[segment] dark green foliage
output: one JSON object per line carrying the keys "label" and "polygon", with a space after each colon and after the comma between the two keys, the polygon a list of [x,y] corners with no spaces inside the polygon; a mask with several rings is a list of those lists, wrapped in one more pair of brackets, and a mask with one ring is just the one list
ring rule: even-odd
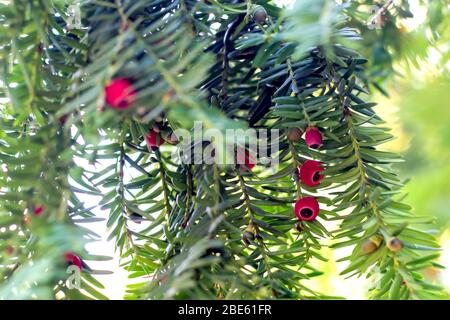
{"label": "dark green foliage", "polygon": [[[435,265],[436,254],[421,252],[438,248],[433,236],[421,230],[430,221],[414,214],[402,202],[402,182],[390,166],[401,159],[396,155],[376,148],[392,138],[369,100],[368,83],[379,83],[364,72],[367,60],[345,45],[361,38],[346,20],[349,10],[343,12],[329,0],[299,1],[292,11],[284,11],[270,1],[88,1],[81,2],[82,29],[68,29],[65,3],[37,0],[0,5],[1,96],[9,100],[0,104],[1,123],[0,142],[0,213],[1,239],[16,247],[11,257],[0,254],[2,283],[0,297],[10,295],[12,283],[35,280],[20,265],[29,257],[37,268],[54,268],[36,281],[35,290],[20,297],[50,298],[62,290],[66,298],[81,298],[76,291],[65,289],[63,252],[76,251],[85,259],[100,260],[107,258],[87,255],[82,248],[85,241],[98,238],[79,223],[95,221],[94,213],[79,200],[85,194],[103,197],[97,206],[109,212],[107,224],[124,267],[132,278],[151,276],[128,287],[127,299],[164,298],[236,299],[280,298],[285,299],[309,299],[330,298],[307,287],[303,281],[323,274],[315,266],[318,260],[327,261],[320,251],[325,239],[335,239],[332,248],[354,247],[343,274],[381,277],[369,296],[382,299],[437,298],[441,289],[425,282],[419,270]],[[181,147],[165,144],[159,148],[148,148],[144,139],[154,125],[162,125],[168,130],[191,129],[194,120],[202,120],[204,128],[272,128],[282,130],[279,139],[269,139],[281,147],[275,155],[281,161],[276,170],[260,165],[250,171],[214,164],[180,164],[170,156]],[[116,77],[130,78],[138,92],[132,108],[122,111],[105,108],[103,88]],[[324,162],[326,177],[319,190],[301,185],[295,172],[300,164],[311,158]],[[316,195],[322,206],[318,221],[299,223],[292,210],[294,201],[305,195]],[[325,138],[321,150],[308,149],[303,140],[292,142],[285,137],[289,127],[304,130],[309,126],[319,127]],[[85,270],[82,287],[85,297],[105,298],[92,287],[103,287]],[[32,218],[31,226],[24,225],[23,216],[39,203],[47,209],[41,218]],[[370,254],[362,254],[361,245],[375,235],[383,237],[379,248]],[[390,251],[386,243],[397,236],[405,247],[398,252]],[[258,4],[268,13],[265,21],[251,18]],[[103,169],[95,171],[77,164],[82,160],[103,165]],[[324,225],[340,224],[333,232]],[[328,12],[328,21],[320,15]]]}

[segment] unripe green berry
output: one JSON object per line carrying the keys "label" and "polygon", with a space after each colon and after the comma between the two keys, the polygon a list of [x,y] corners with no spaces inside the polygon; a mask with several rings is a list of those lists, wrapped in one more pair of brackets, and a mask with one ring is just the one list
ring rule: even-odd
{"label": "unripe green berry", "polygon": [[395,237],[388,239],[387,245],[388,249],[392,251],[392,252],[396,252],[400,251],[403,247],[403,242],[397,238]]}
{"label": "unripe green berry", "polygon": [[374,236],[373,236],[364,242],[361,247],[362,252],[366,254],[372,253],[378,249],[383,239],[384,238],[380,235],[376,235]]}

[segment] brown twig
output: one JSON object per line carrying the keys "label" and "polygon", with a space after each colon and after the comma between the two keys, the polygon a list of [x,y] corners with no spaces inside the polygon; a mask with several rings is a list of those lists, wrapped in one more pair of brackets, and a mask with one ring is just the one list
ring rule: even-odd
{"label": "brown twig", "polygon": [[385,14],[389,7],[393,2],[395,0],[388,0],[382,7],[378,9],[376,13],[372,16],[368,23],[370,25],[372,25],[380,16]]}

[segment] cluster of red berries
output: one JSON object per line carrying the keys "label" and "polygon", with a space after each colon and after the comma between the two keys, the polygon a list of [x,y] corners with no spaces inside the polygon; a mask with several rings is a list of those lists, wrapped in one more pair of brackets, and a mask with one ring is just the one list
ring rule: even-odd
{"label": "cluster of red berries", "polygon": [[[321,173],[324,169],[319,161],[311,160],[306,160],[298,169],[298,179],[305,185],[311,187],[315,187],[320,184],[324,177]],[[320,209],[319,204],[316,198],[312,196],[306,196],[308,197],[303,197],[297,200],[295,204],[294,210],[297,217],[300,221],[311,221],[315,220],[319,213]],[[309,148],[316,149],[322,145],[323,139],[322,135],[319,129],[315,127],[308,127],[305,133],[305,140],[306,144]],[[302,134],[299,128],[294,128],[288,134],[288,140],[300,140]]]}
{"label": "cluster of red berries", "polygon": [[[125,78],[114,78],[105,88],[105,102],[112,108],[121,110],[126,109],[135,101],[136,95],[136,91],[131,81]],[[312,160],[307,160],[299,169],[299,178],[302,183],[308,186],[313,187],[319,185],[324,176],[320,172],[324,170],[320,162]],[[315,219],[319,212],[319,205],[315,197],[305,197],[298,200],[295,205],[295,212],[298,218],[303,221],[311,221]],[[150,132],[146,137],[147,144],[152,148],[157,148],[166,141],[172,143],[177,140],[171,133],[166,140],[162,135],[159,125],[154,125]],[[305,136],[305,140],[306,144],[309,148],[316,149],[322,145],[323,138],[319,129],[311,126],[306,129]],[[240,165],[241,170],[252,170],[255,165],[254,157],[246,150],[243,153],[238,151],[237,160]],[[290,140],[298,140],[302,135],[300,129],[296,128],[287,135]]]}

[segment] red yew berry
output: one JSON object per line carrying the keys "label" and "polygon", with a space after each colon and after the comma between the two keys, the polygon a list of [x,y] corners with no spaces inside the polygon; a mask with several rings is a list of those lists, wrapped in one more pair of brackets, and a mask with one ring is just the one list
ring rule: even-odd
{"label": "red yew berry", "polygon": [[35,207],[33,212],[35,216],[39,216],[43,213],[44,209],[44,207],[39,205],[40,206],[37,206]]}
{"label": "red yew berry", "polygon": [[313,160],[306,160],[299,168],[299,177],[302,183],[306,185],[311,187],[319,185],[322,180],[325,176],[319,173],[325,169],[322,167],[320,162]]}
{"label": "red yew berry", "polygon": [[79,268],[79,269],[81,272],[83,268],[83,264],[82,261],[78,256],[71,252],[66,252],[64,256],[66,261],[71,265],[74,265]]}
{"label": "red yew berry", "polygon": [[6,252],[8,255],[12,255],[15,251],[14,247],[10,245],[9,244],[6,248]]}
{"label": "red yew berry", "polygon": [[304,197],[298,200],[295,204],[295,210],[294,208],[295,213],[299,220],[304,221],[312,221],[316,218],[320,211],[319,204],[315,197],[309,196],[308,197]]}
{"label": "red yew berry", "polygon": [[153,129],[152,129],[150,133],[146,136],[146,140],[149,146],[153,148],[154,147],[158,147],[164,143],[164,141],[160,134]]}
{"label": "red yew berry", "polygon": [[236,161],[237,159],[237,164],[239,165],[240,169],[245,171],[248,170],[252,170],[255,166],[257,161],[256,160],[255,156],[254,156],[248,152],[250,151],[246,150],[238,149],[237,154]]}
{"label": "red yew berry", "polygon": [[132,84],[128,79],[122,78],[117,78],[112,80],[104,89],[105,95],[105,100],[108,105],[112,108],[117,109],[122,109],[120,110],[126,109],[134,102],[135,98],[135,90]]}
{"label": "red yew berry", "polygon": [[69,117],[69,114],[64,114],[66,115],[62,115],[59,119],[58,118],[60,125],[65,125],[65,124],[67,121]]}
{"label": "red yew berry", "polygon": [[305,133],[305,141],[308,147],[315,149],[319,148],[322,145],[323,139],[322,135],[319,129],[315,127],[308,127]]}

